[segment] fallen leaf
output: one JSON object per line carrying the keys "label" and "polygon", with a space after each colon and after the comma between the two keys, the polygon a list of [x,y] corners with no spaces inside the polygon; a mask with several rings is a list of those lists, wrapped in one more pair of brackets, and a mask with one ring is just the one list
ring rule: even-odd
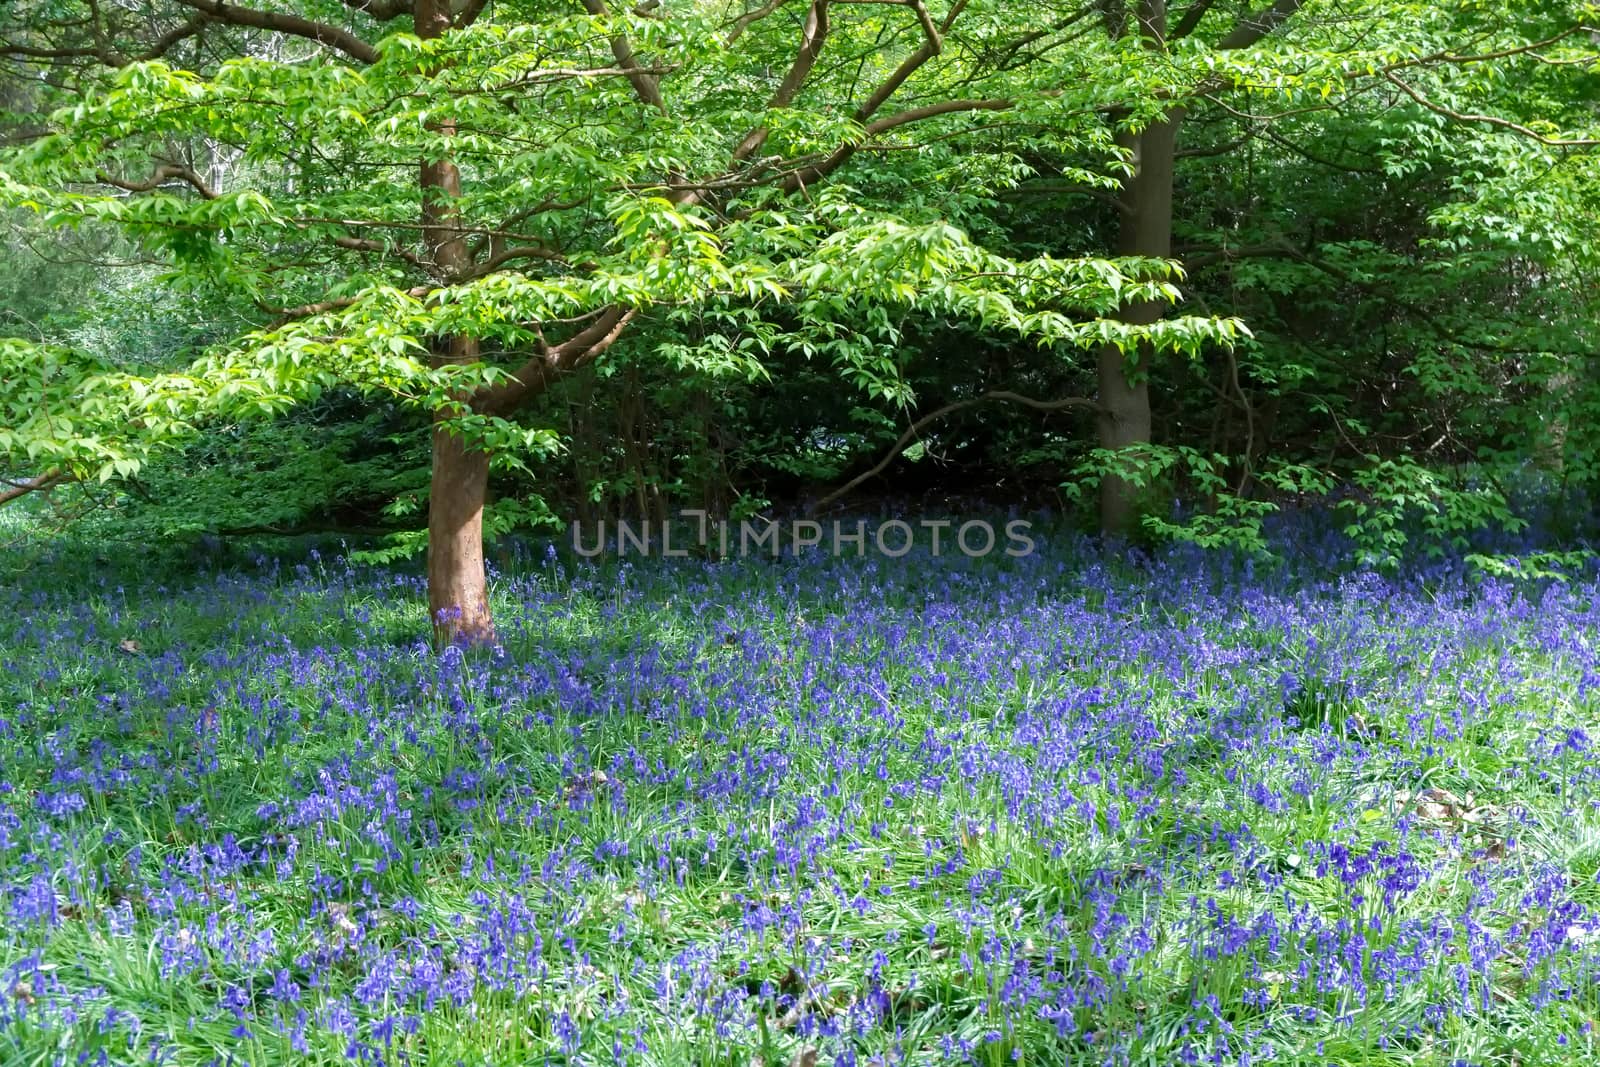
{"label": "fallen leaf", "polygon": [[564,790],[565,794],[569,799],[579,795],[594,792],[612,785],[608,775],[602,770],[596,770],[577,775],[567,781]]}
{"label": "fallen leaf", "polygon": [[[1419,818],[1437,822],[1456,822],[1469,821],[1469,804],[1449,791],[1434,786],[1417,793],[1413,810]],[[1405,806],[1410,797],[1404,790],[1394,794],[1398,805]]]}
{"label": "fallen leaf", "polygon": [[327,909],[331,924],[340,935],[347,936],[353,936],[359,932],[357,925],[352,921],[349,905],[341,902],[329,902]]}

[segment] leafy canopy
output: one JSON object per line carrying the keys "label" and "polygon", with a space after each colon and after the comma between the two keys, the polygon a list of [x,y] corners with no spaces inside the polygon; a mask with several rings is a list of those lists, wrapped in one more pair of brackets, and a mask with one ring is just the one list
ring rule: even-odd
{"label": "leafy canopy", "polygon": [[[1239,335],[1236,321],[1189,315],[1133,327],[1113,317],[1123,303],[1178,299],[1174,265],[1140,259],[1007,257],[955,225],[1024,173],[1017,139],[1100,161],[1085,177],[1110,184],[1120,164],[1105,115],[1115,105],[1130,123],[1149,119],[1184,62],[1194,81],[1210,76],[1201,57],[1148,57],[1133,43],[1105,39],[1093,47],[1018,60],[1019,15],[1004,3],[861,5],[818,4],[727,10],[709,4],[631,12],[508,3],[434,39],[397,31],[372,42],[354,32],[233,38],[234,56],[213,64],[201,48],[91,70],[38,136],[0,156],[0,203],[65,227],[114,227],[169,263],[174,282],[248,300],[259,324],[184,367],[107,366],[74,352],[7,340],[3,452],[29,464],[104,479],[133,473],[156,447],[212,417],[273,412],[341,386],[443,416],[483,447],[504,455],[553,445],[547,435],[522,429],[495,398],[516,395],[540,357],[599,323],[615,324],[683,367],[757,374],[778,348],[822,358],[870,395],[906,400],[894,348],[905,314],[970,320],[1062,353],[1109,343],[1189,352]],[[446,161],[460,172],[458,197],[417,180],[420,161]],[[450,362],[432,357],[451,336],[477,340],[480,358]],[[665,328],[694,320],[694,343]],[[336,19],[327,4],[294,11]]]}

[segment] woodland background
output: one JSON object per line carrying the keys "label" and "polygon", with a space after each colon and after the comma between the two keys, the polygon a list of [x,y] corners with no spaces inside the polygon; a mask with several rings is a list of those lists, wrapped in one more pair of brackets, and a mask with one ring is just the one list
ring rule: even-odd
{"label": "woodland background", "polygon": [[129,537],[331,531],[374,536],[385,559],[422,550],[431,499],[435,532],[468,529],[433,574],[435,610],[478,598],[475,522],[496,534],[699,508],[717,517],[872,505],[873,498],[1047,504],[1117,536],[1261,547],[1261,519],[1288,503],[1334,502],[1360,556],[1382,562],[1417,537],[1436,547],[1476,529],[1518,524],[1518,494],[1580,500],[1600,474],[1596,129],[1600,73],[1592,6],[1569,2],[1084,1],[1035,4],[810,3],[466,4],[307,0],[252,9],[210,0],[23,0],[0,21],[4,223],[0,448],[14,499],[47,488],[61,517],[92,515]]}

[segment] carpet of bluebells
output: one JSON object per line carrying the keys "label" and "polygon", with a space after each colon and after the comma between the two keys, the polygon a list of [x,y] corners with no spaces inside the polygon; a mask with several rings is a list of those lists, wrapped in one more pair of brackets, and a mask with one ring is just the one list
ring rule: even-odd
{"label": "carpet of bluebells", "polygon": [[0,585],[0,1064],[724,1064],[757,1067],[917,1064],[1553,1064],[1600,1058],[1600,793],[1591,723],[1600,708],[1600,583],[1591,570],[1557,582],[1491,578],[1448,558],[1381,575],[1338,565],[1332,540],[1306,529],[1276,565],[1182,548],[1111,557],[1070,536],[1042,537],[1032,557],[583,561],[537,547],[503,562],[493,582],[502,644],[492,650],[432,652],[416,569],[356,567],[333,552],[233,558],[198,570],[71,544],[42,551]]}

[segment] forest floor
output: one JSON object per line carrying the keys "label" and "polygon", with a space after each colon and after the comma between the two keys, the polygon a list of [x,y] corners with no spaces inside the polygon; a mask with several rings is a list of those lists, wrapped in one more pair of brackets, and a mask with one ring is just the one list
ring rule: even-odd
{"label": "forest floor", "polygon": [[500,648],[433,654],[415,569],[356,568],[334,557],[265,558],[196,574],[67,544],[0,586],[0,1063],[730,1064],[1537,1064],[1593,1062],[1600,1052],[1600,782],[1590,730],[1600,708],[1600,582],[1509,583],[1445,559],[1392,576],[1321,565],[1322,546],[1302,544],[1292,567],[1179,550],[1111,559],[1064,535],[1028,558],[575,562],[535,552],[494,578]]}

